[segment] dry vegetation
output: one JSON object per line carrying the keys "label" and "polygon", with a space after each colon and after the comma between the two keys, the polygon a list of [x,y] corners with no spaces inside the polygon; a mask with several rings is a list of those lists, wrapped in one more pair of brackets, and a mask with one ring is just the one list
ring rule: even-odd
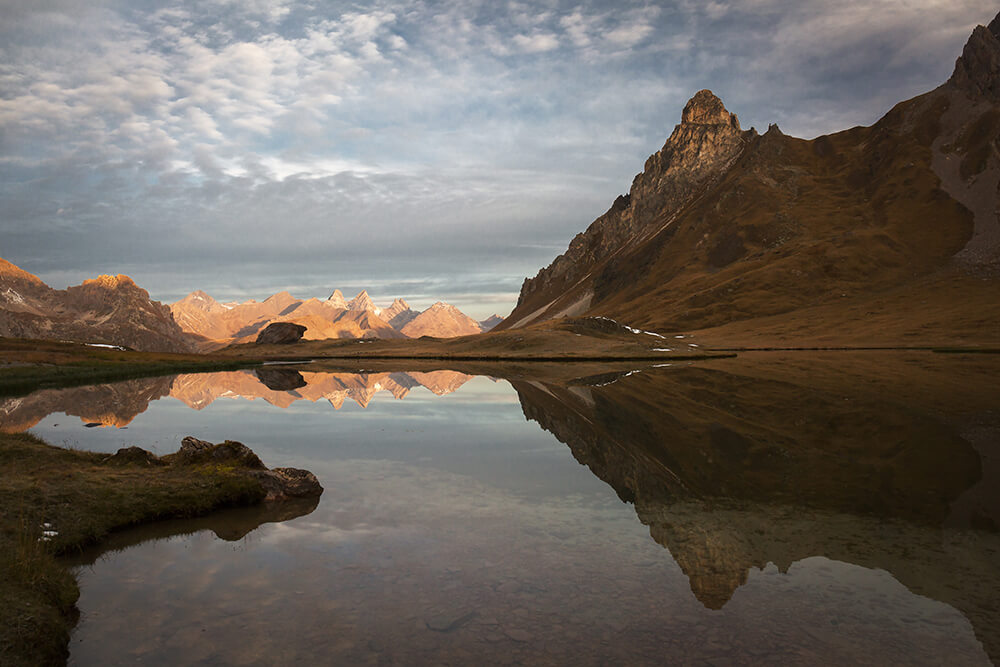
{"label": "dry vegetation", "polygon": [[179,467],[138,464],[116,465],[106,461],[109,455],[56,448],[28,434],[0,434],[0,665],[33,665],[63,662],[70,631],[74,621],[74,605],[79,592],[71,575],[54,557],[102,539],[112,530],[158,519],[196,516],[220,507],[258,503],[265,495],[262,486],[230,465],[211,465]]}
{"label": "dry vegetation", "polygon": [[0,395],[16,395],[42,388],[71,386],[176,373],[235,369],[254,362],[249,359],[237,362],[230,357],[224,358],[212,355],[142,352],[95,347],[74,343],[41,340],[0,338]]}

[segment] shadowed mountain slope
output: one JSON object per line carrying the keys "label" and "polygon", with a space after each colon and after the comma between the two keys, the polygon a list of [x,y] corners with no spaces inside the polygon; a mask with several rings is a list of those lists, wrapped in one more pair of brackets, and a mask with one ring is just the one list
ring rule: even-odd
{"label": "shadowed mountain slope", "polygon": [[681,122],[661,150],[650,158],[628,192],[572,242],[567,252],[523,284],[516,309],[496,329],[515,328],[562,316],[603,315],[644,328],[662,331],[718,329],[718,339],[735,340],[755,331],[758,318],[767,318],[772,335],[799,341],[836,334],[843,339],[903,342],[914,339],[956,342],[1000,338],[1000,223],[997,216],[1000,169],[1000,108],[997,64],[1000,60],[1000,16],[987,27],[976,28],[947,84],[896,106],[877,123],[810,140],[786,136],[774,125],[764,134],[741,130],[738,121],[710,91],[699,91],[685,107]]}

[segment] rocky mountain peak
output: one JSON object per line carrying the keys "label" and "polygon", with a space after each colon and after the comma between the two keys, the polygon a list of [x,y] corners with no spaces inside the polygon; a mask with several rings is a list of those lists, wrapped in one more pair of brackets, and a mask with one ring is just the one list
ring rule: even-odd
{"label": "rocky mountain peak", "polygon": [[363,290],[347,303],[350,310],[371,311],[375,311],[376,307],[366,290]]}
{"label": "rocky mountain peak", "polygon": [[962,55],[958,58],[950,82],[969,93],[978,96],[982,96],[993,102],[1000,102],[1000,14],[998,14],[988,26],[977,26],[964,47]]}
{"label": "rocky mountain peak", "polygon": [[89,279],[82,282],[81,287],[99,287],[109,289],[116,289],[124,287],[137,287],[133,280],[129,276],[122,274],[113,275],[101,274],[95,279]]}
{"label": "rocky mountain peak", "polygon": [[195,290],[186,296],[176,304],[184,308],[190,308],[207,312],[215,312],[225,309],[215,299],[202,290]]}
{"label": "rocky mountain peak", "polygon": [[341,290],[335,288],[326,301],[327,305],[340,309],[347,309],[347,302]]}
{"label": "rocky mountain peak", "polygon": [[686,104],[682,113],[682,124],[713,125],[728,125],[739,131],[740,127],[737,116],[726,109],[722,101],[708,89],[704,89],[697,92]]}

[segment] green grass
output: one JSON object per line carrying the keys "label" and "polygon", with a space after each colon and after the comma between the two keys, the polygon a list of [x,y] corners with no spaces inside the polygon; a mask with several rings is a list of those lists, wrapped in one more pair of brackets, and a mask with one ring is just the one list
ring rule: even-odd
{"label": "green grass", "polygon": [[[70,631],[75,623],[75,603],[79,592],[71,573],[57,561],[56,556],[98,541],[113,530],[158,519],[192,517],[223,507],[255,504],[265,497],[262,486],[230,466],[187,466],[107,465],[102,462],[108,455],[56,448],[28,434],[0,434],[0,665],[60,664],[65,660]],[[48,541],[41,540],[46,522],[57,534]]]}

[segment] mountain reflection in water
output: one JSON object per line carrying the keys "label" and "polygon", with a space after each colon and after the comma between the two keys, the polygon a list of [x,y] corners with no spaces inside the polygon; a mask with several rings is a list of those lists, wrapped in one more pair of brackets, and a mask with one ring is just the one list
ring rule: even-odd
{"label": "mountain reflection in water", "polygon": [[19,432],[31,428],[48,415],[57,412],[80,418],[83,423],[125,428],[154,401],[167,396],[177,399],[195,410],[202,410],[220,398],[261,399],[277,407],[286,408],[298,401],[327,401],[338,411],[349,398],[365,409],[379,392],[386,391],[396,399],[404,399],[414,387],[423,387],[439,396],[455,392],[473,376],[446,370],[426,372],[356,373],[316,373],[269,367],[253,370],[193,374],[137,379],[117,383],[58,389],[41,390],[24,397],[0,399],[0,432]]}
{"label": "mountain reflection in water", "polygon": [[992,660],[1000,659],[1000,621],[995,599],[1000,590],[1000,456],[1000,398],[994,384],[999,364],[937,357],[815,355],[802,365],[797,357],[750,356],[746,359],[685,369],[682,373],[647,373],[594,388],[578,381],[560,384],[513,380],[525,414],[570,447],[574,457],[631,504],[655,541],[668,549],[688,577],[694,594],[708,608],[721,609],[747,580],[748,571],[773,563],[784,573],[795,562],[816,555],[888,571],[912,591],[952,605],[969,618]]}
{"label": "mountain reflection in water", "polygon": [[[481,373],[507,380],[516,391],[524,416],[550,433],[633,509],[655,543],[666,549],[703,610],[718,616],[693,616],[678,599],[646,600],[673,591],[673,575],[651,565],[624,531],[618,546],[611,546],[616,524],[571,494],[526,501],[522,494],[491,501],[499,486],[429,463],[419,468],[385,460],[386,450],[329,461],[302,447],[300,464],[332,478],[318,510],[308,517],[310,529],[337,539],[337,547],[308,546],[301,552],[336,553],[343,563],[321,554],[305,568],[329,590],[311,603],[359,610],[360,619],[379,620],[385,591],[393,590],[391,607],[411,610],[421,631],[462,637],[479,631],[482,647],[508,641],[512,660],[543,661],[525,636],[550,637],[541,645],[562,650],[552,662],[567,660],[586,643],[582,638],[557,647],[552,640],[576,624],[586,638],[590,622],[614,630],[598,652],[574,658],[580,664],[634,659],[636,655],[688,662],[696,659],[684,632],[732,638],[741,654],[712,653],[732,662],[778,661],[808,663],[823,656],[824,646],[849,645],[856,632],[870,643],[893,639],[874,660],[941,662],[946,655],[920,654],[917,637],[940,642],[950,630],[938,616],[921,617],[923,607],[879,588],[870,603],[862,595],[830,612],[830,627],[786,627],[753,654],[754,635],[743,624],[747,605],[768,604],[752,614],[793,624],[796,614],[760,592],[784,590],[790,600],[826,577],[831,591],[851,589],[846,581],[888,573],[911,593],[945,603],[968,619],[989,660],[1000,661],[1000,617],[995,601],[1000,583],[1000,395],[995,389],[1000,357],[917,354],[767,354],[672,367],[612,369],[571,364],[474,367],[453,371],[354,373],[301,372],[280,368],[155,378],[101,386],[46,391],[0,402],[0,427],[7,431],[31,427],[53,411],[79,416],[82,421],[124,426],[159,398],[170,396],[199,411],[221,398],[261,399],[278,407],[325,400],[338,410],[348,398],[365,408],[379,391],[400,399],[420,385],[443,397]],[[121,534],[109,548],[208,528],[233,539],[263,523],[308,513],[313,508],[296,508],[287,516],[241,516],[228,531],[211,518]],[[376,661],[387,656],[386,643],[436,650],[409,616],[380,625]],[[507,631],[506,613],[489,606],[498,600],[520,619],[556,614],[549,629]],[[896,600],[903,618],[869,636],[872,610]],[[781,649],[782,642],[801,641],[798,633],[816,640],[810,649]],[[648,653],[666,628],[674,644],[662,653]],[[404,445],[430,460],[439,455],[414,438]],[[522,458],[509,472],[522,477],[539,462]],[[815,593],[797,613],[807,619],[809,605],[826,603],[828,593]],[[790,583],[772,590],[767,574],[776,568]],[[983,653],[948,654],[957,663],[977,663]],[[476,643],[448,655],[484,657]],[[419,611],[426,606],[457,609],[438,618]],[[460,431],[490,443],[496,432]],[[303,531],[284,527],[276,534],[288,541]],[[365,413],[365,433],[382,417]],[[583,608],[584,592],[599,603]],[[630,654],[628,632],[638,633]],[[850,604],[865,605],[865,619]],[[576,589],[576,572],[588,582]],[[417,654],[396,653],[405,663]]]}

